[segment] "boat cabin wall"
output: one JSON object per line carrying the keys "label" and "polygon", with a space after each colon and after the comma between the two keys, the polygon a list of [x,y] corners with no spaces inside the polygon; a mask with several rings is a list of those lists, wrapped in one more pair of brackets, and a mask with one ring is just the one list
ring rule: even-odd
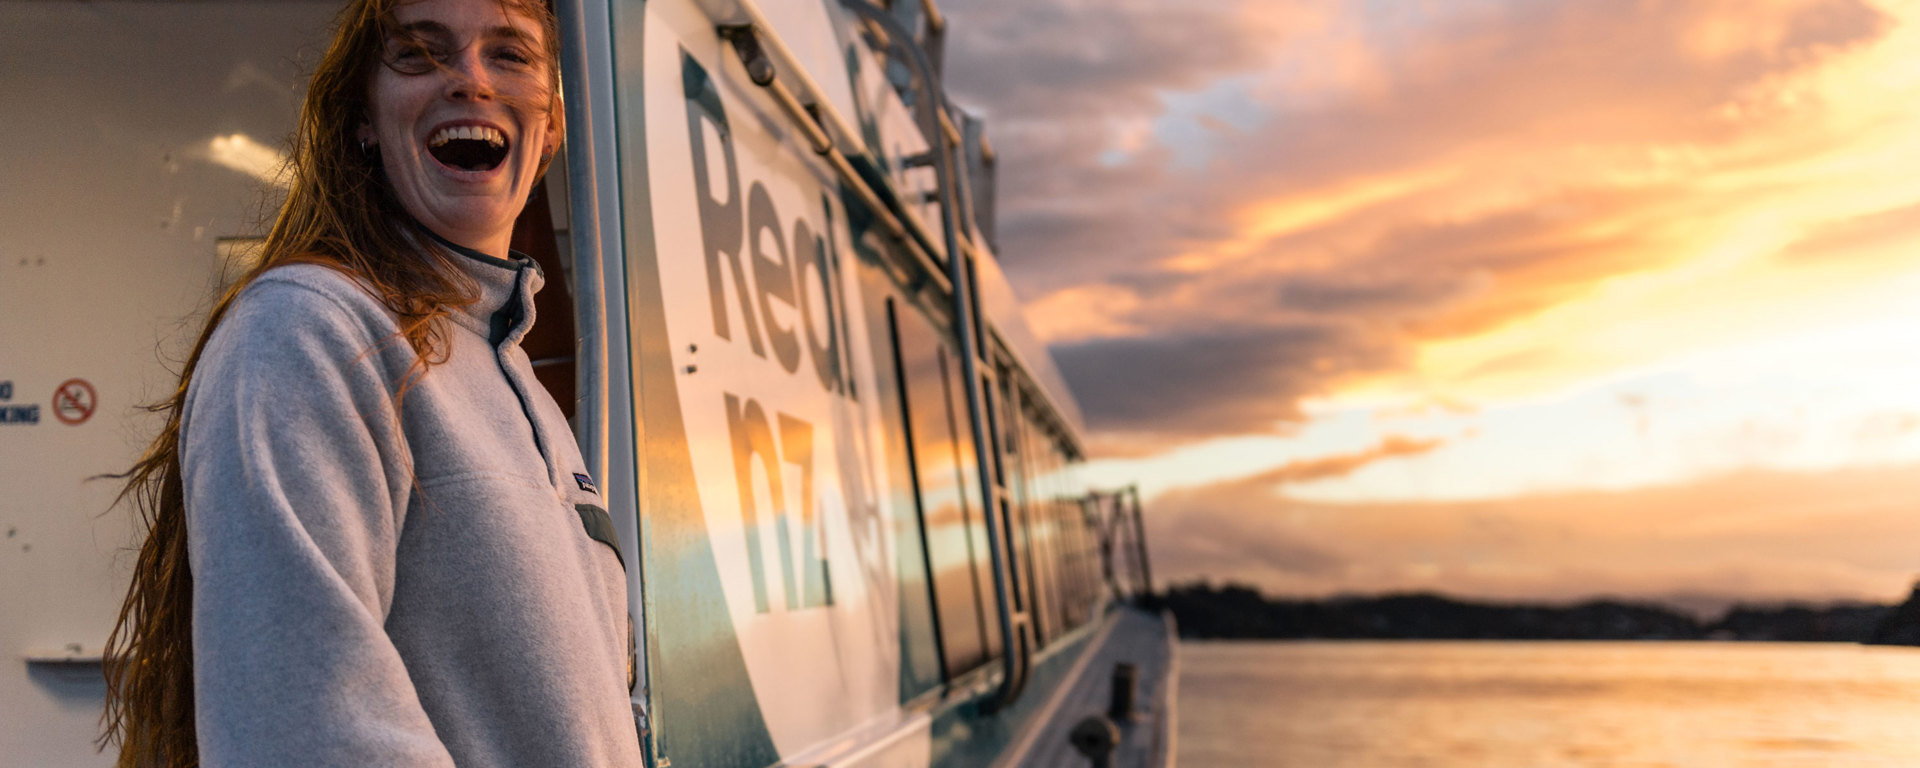
{"label": "boat cabin wall", "polygon": [[303,72],[318,55],[315,30],[326,29],[334,2],[0,3],[0,46],[9,62],[0,110],[11,117],[0,152],[7,176],[0,195],[0,458],[0,655],[0,752],[10,764],[57,766],[108,765],[114,756],[93,751],[104,692],[98,658],[121,601],[139,534],[125,509],[108,509],[120,484],[98,476],[127,470],[161,424],[139,407],[168,397],[214,290],[241,270],[274,199],[268,179],[297,112]]}
{"label": "boat cabin wall", "polygon": [[[110,507],[121,483],[103,475],[127,471],[163,423],[141,407],[167,398],[217,291],[249,268],[280,199],[275,172],[299,110],[306,79],[323,51],[338,0],[265,2],[230,0],[181,2],[0,2],[0,47],[7,62],[0,112],[11,116],[0,153],[7,177],[0,192],[0,420],[0,663],[0,763],[58,767],[112,764],[114,755],[94,751],[104,693],[99,658],[126,589],[140,530],[127,509]],[[570,366],[552,362],[571,348],[566,280],[552,280],[539,297],[540,337],[527,342],[538,373],[563,405],[569,402]],[[530,204],[515,244],[541,260],[550,276],[571,273],[564,180]]]}

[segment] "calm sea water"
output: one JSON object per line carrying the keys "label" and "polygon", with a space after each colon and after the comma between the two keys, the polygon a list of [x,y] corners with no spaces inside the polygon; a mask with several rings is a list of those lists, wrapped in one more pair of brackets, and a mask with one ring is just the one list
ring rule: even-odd
{"label": "calm sea water", "polygon": [[1221,766],[1282,766],[1306,768],[1545,768],[1557,766],[1624,768],[1785,768],[1920,768],[1920,649],[1819,644],[1660,643],[1188,642],[1181,644],[1179,755],[1182,768]]}

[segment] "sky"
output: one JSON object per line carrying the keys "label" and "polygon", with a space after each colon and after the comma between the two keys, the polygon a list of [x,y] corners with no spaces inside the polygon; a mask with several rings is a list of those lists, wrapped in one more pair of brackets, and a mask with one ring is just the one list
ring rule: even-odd
{"label": "sky", "polygon": [[1871,0],[943,0],[950,22],[946,77],[955,101],[983,116],[1000,157],[998,254],[1088,418],[1092,485],[1141,484],[1159,579],[1236,581],[1288,596],[1432,590],[1461,596],[1556,601],[1609,595],[1704,605],[1737,600],[1900,600],[1920,575],[1920,1]]}

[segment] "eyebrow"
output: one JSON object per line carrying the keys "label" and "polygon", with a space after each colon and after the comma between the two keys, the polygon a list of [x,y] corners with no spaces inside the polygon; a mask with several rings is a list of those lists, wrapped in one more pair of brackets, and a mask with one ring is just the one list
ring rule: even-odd
{"label": "eyebrow", "polygon": [[[425,37],[431,36],[449,38],[453,37],[453,30],[440,22],[429,20],[421,20],[402,25],[394,31],[398,35]],[[482,38],[509,38],[532,43],[533,37],[522,30],[512,26],[502,25],[483,30]]]}

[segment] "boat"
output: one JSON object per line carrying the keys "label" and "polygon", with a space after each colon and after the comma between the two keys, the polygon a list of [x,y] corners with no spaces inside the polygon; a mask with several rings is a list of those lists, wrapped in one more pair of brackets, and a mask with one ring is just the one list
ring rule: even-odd
{"label": "boat", "polygon": [[[632,706],[651,766],[1173,765],[1177,656],[1171,619],[1156,611],[1137,489],[1090,493],[1074,476],[1085,454],[1081,415],[996,260],[995,153],[981,120],[952,104],[941,84],[947,19],[931,0],[559,0],[566,146],[522,215],[513,241],[550,275],[525,352],[567,415],[607,503],[628,576],[638,678]],[[0,43],[9,51],[0,102],[16,118],[0,151],[9,180],[0,190],[0,363],[0,646],[13,657],[0,676],[0,753],[10,765],[111,765],[95,745],[104,690],[99,665],[139,535],[106,474],[126,469],[159,423],[140,407],[165,395],[213,291],[249,266],[278,175],[274,138],[291,131],[303,63],[316,58],[335,2],[0,2]]]}

